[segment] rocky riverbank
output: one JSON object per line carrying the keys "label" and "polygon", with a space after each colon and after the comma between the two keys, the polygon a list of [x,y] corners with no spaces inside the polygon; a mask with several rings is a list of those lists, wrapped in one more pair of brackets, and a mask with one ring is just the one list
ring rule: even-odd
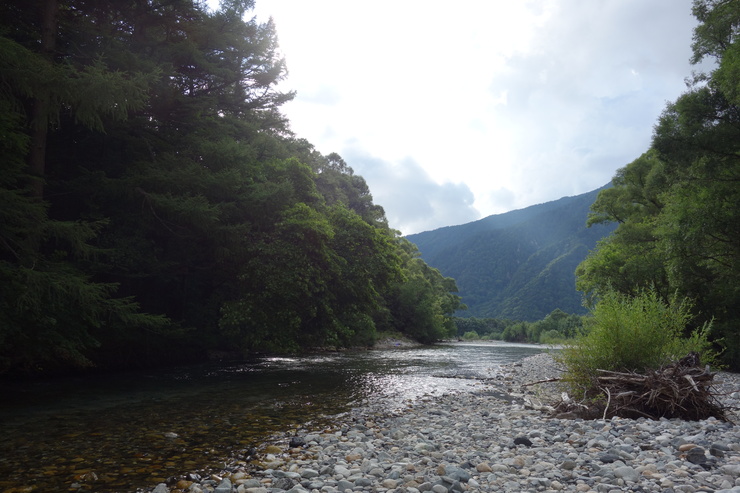
{"label": "rocky riverbank", "polygon": [[[613,419],[592,421],[550,418],[538,408],[560,394],[555,383],[521,385],[558,376],[558,369],[550,356],[542,354],[503,368],[474,392],[425,398],[392,410],[384,403],[371,401],[336,418],[336,426],[322,430],[301,429],[294,437],[276,437],[273,443],[259,451],[258,461],[232,464],[228,472],[203,479],[194,473],[170,486],[162,484],[151,490],[157,493],[172,491],[198,493],[336,492],[357,491],[387,493],[507,491],[556,492],[564,491],[610,493],[619,491],[696,492],[740,492],[740,426],[712,419],[696,422],[676,420]],[[740,377],[735,374],[720,374],[718,387],[727,405],[740,406]]]}

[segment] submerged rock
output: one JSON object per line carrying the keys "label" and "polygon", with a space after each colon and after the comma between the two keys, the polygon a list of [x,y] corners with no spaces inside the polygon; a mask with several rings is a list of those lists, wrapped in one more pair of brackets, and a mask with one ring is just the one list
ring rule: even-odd
{"label": "submerged rock", "polygon": [[[613,418],[605,420],[555,419],[544,413],[527,407],[523,399],[500,400],[495,394],[517,392],[518,384],[548,378],[540,372],[549,366],[541,356],[504,369],[507,379],[481,382],[477,391],[425,398],[389,412],[385,401],[369,399],[337,420],[334,429],[306,430],[306,445],[295,446],[290,437],[276,440],[269,456],[263,451],[259,463],[274,467],[244,466],[223,476],[223,481],[191,485],[189,492],[258,493],[289,491],[296,493],[343,493],[347,490],[390,493],[463,493],[483,491],[539,492],[682,491],[740,492],[740,428],[714,419],[696,421]],[[738,385],[740,378],[730,375],[727,379]]]}

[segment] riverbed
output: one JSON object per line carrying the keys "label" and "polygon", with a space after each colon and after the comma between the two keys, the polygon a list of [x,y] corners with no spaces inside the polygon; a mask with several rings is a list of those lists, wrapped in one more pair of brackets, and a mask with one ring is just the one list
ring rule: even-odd
{"label": "riverbed", "polygon": [[35,487],[48,491],[134,491],[187,471],[216,471],[235,458],[247,459],[251,450],[268,437],[313,422],[314,426],[329,425],[332,415],[345,412],[365,398],[383,399],[389,410],[407,405],[426,397],[453,392],[471,392],[504,365],[548,349],[544,346],[498,343],[449,343],[426,347],[316,354],[298,357],[266,357],[247,364],[206,365],[93,377],[57,379],[31,383],[0,382],[3,397],[0,407],[0,491]]}

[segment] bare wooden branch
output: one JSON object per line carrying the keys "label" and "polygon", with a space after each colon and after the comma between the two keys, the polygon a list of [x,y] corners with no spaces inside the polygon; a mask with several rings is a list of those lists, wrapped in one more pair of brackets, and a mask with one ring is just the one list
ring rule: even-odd
{"label": "bare wooden branch", "polygon": [[538,384],[544,383],[557,382],[562,380],[559,378],[551,378],[549,379],[541,380],[524,384],[520,385],[523,387],[526,387]]}
{"label": "bare wooden branch", "polygon": [[693,388],[696,392],[699,392],[699,390],[696,385],[696,384],[692,378],[691,375],[684,375],[684,379],[685,377],[691,384]]}
{"label": "bare wooden branch", "polygon": [[605,420],[606,419],[607,411],[608,411],[611,400],[611,394],[608,388],[606,388],[604,389],[607,394],[607,401],[602,418],[603,419]]}
{"label": "bare wooden branch", "polygon": [[557,413],[574,412],[583,417],[604,418],[611,416],[661,418],[677,418],[693,420],[699,420],[711,417],[727,421],[727,408],[723,407],[713,389],[713,379],[716,374],[710,371],[709,367],[700,367],[697,354],[691,353],[679,361],[654,370],[649,370],[642,373],[626,371],[612,371],[600,369],[594,378],[591,393],[584,396],[583,402],[590,404],[584,409],[578,409],[570,403],[564,401],[554,408]]}

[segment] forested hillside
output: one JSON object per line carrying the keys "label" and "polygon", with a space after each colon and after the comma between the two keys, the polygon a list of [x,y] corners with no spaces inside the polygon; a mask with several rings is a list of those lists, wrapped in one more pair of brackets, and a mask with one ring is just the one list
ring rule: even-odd
{"label": "forested hillside", "polygon": [[529,321],[540,320],[557,308],[569,313],[586,313],[582,301],[582,294],[576,291],[574,271],[576,267],[596,245],[598,241],[613,231],[614,225],[602,225],[586,228],[586,222],[590,207],[603,187],[591,192],[485,218],[468,224],[443,228],[407,236],[409,240],[416,244],[425,260],[446,275],[456,279],[463,301],[469,309],[460,316],[505,318]]}
{"label": "forested hillside", "polygon": [[245,20],[252,1],[224,1],[219,12],[208,11],[204,3],[187,0],[160,2],[91,2],[84,0],[10,0],[0,3],[0,147],[3,163],[0,172],[0,373],[55,371],[84,366],[117,367],[202,359],[209,350],[249,353],[256,351],[298,351],[306,347],[370,344],[380,330],[400,330],[421,341],[432,341],[455,331],[449,316],[460,306],[454,282],[423,263],[413,246],[388,226],[382,207],[374,204],[366,182],[336,154],[321,156],[309,143],[293,135],[279,108],[294,95],[277,91],[276,84],[287,75],[272,24]]}

